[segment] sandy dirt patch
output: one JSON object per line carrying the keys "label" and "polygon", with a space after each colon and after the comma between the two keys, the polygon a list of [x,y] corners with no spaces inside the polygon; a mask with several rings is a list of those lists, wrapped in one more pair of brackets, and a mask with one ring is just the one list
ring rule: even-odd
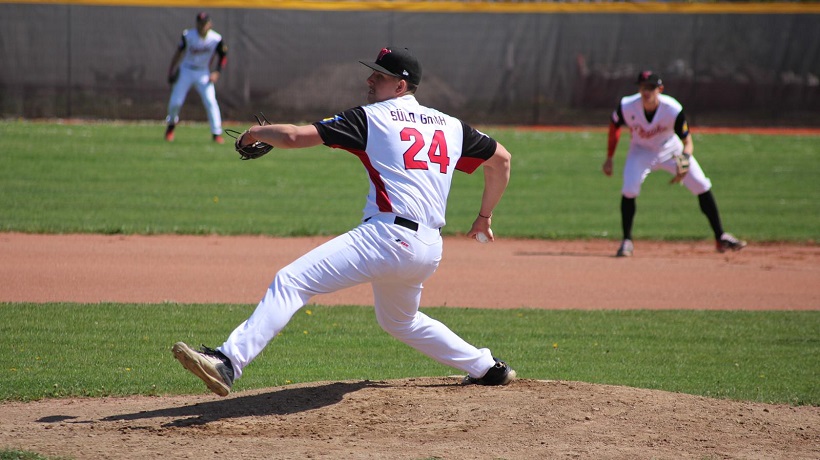
{"label": "sandy dirt patch", "polygon": [[[537,458],[628,459],[671,458],[820,459],[820,409],[711,399],[683,394],[577,382],[520,380],[504,388],[461,386],[457,378],[430,378],[384,381],[318,382],[242,392],[221,399],[208,393],[186,396],[63,399],[0,404],[0,445],[79,459],[231,458],[322,459],[533,459]],[[484,246],[463,238],[447,238],[443,265],[426,285],[422,304],[488,308],[671,309],[820,309],[820,248],[816,245],[752,245],[740,253],[717,254],[709,241],[678,243],[636,242],[635,258],[612,258],[617,245],[607,241],[563,242],[501,240]],[[321,238],[288,239],[157,236],[33,235],[0,233],[0,302],[216,302],[256,304],[277,269],[327,239]],[[373,297],[365,286],[313,299],[318,304],[369,304]],[[675,282],[683,272],[689,283]]]}
{"label": "sandy dirt patch", "polygon": [[594,459],[815,459],[820,457],[820,409],[813,407],[793,407],[718,400],[682,394],[576,382],[520,380],[507,387],[460,386],[456,378],[427,378],[392,381],[322,382],[243,392],[223,399],[213,395],[59,400],[4,404],[0,418],[0,444],[23,447],[47,454],[70,455],[79,459],[233,458],[252,459],[534,459],[571,458]]}
{"label": "sandy dirt patch", "polygon": [[[443,261],[437,273],[426,282],[421,306],[455,306],[484,308],[617,309],[820,309],[820,245],[753,244],[738,253],[717,254],[711,241],[673,243],[637,241],[633,258],[614,258],[618,243],[603,240],[573,241],[503,240],[483,245],[464,237],[446,238]],[[24,302],[103,302],[258,303],[277,270],[329,238],[297,238],[284,240],[262,237],[53,235],[0,233],[0,301]],[[369,284],[313,298],[317,304],[373,304]]]}

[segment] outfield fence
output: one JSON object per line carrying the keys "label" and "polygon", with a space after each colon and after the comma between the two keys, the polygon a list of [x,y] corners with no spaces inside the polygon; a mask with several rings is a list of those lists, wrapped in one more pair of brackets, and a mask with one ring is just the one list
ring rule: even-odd
{"label": "outfield fence", "polygon": [[[424,78],[418,99],[474,123],[541,125],[557,124],[602,125],[620,97],[635,91],[634,78],[641,69],[653,69],[663,74],[667,92],[682,102],[693,125],[820,127],[820,3],[749,4],[607,3],[393,1],[305,2],[269,2],[251,0],[207,2],[216,30],[223,34],[229,47],[228,64],[216,88],[224,119],[249,121],[260,110],[273,120],[311,121],[363,102],[368,71],[356,61],[373,59],[383,45],[409,46],[424,64]],[[0,117],[38,118],[164,119],[169,91],[165,76],[182,28],[193,27],[198,2],[181,0],[162,7],[163,1],[133,0],[115,5],[97,1],[57,2],[22,1],[0,5]],[[193,90],[181,115],[184,120],[205,120],[205,112]]]}

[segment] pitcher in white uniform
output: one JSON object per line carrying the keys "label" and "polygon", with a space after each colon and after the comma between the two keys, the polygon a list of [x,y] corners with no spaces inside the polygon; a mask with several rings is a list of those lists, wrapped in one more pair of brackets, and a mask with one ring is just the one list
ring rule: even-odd
{"label": "pitcher in white uniform", "polygon": [[[612,114],[609,127],[607,156],[602,168],[605,175],[611,176],[613,171],[613,158],[620,136],[620,128],[625,125],[630,129],[631,140],[624,167],[621,206],[623,239],[615,256],[626,257],[633,255],[632,227],[636,208],[636,199],[646,178],[652,171],[663,169],[675,176],[673,182],[679,182],[698,198],[701,211],[706,215],[713,232],[718,252],[737,251],[746,246],[746,242],[738,239],[729,233],[724,232],[716,202],[711,191],[712,185],[693,155],[693,142],[681,104],[672,97],[662,94],[664,88],[661,77],[651,71],[643,71],[638,76],[639,93],[622,98],[618,106]],[[690,165],[688,171],[678,175],[676,156],[687,157]]]}
{"label": "pitcher in white uniform", "polygon": [[222,345],[214,349],[204,347],[198,351],[179,341],[172,351],[183,366],[203,380],[211,391],[223,396],[229,394],[233,381],[241,376],[245,367],[254,359],[312,297],[364,283],[372,284],[377,322],[387,333],[440,363],[465,372],[464,384],[503,385],[512,382],[517,374],[504,362],[495,358],[489,349],[474,347],[443,324],[419,311],[422,283],[436,271],[442,256],[441,228],[446,224],[445,215],[448,195],[455,170],[471,173],[483,165],[484,191],[476,217],[466,237],[474,238],[480,231],[493,238],[490,228],[493,211],[507,187],[510,173],[510,154],[500,143],[455,118],[420,104],[414,96],[422,75],[420,63],[406,48],[383,48],[374,62],[361,62],[373,70],[367,80],[369,105],[352,108],[310,125],[279,125],[253,126],[240,137],[241,146],[258,140],[278,148],[304,148],[322,144],[349,152],[359,159],[369,175],[370,187],[360,226],[323,244],[279,271],[250,318],[237,327]]}
{"label": "pitcher in white uniform", "polygon": [[[168,71],[168,82],[173,85],[167,111],[165,139],[169,142],[174,141],[174,131],[179,119],[179,114],[192,85],[196,90],[202,99],[208,118],[213,141],[221,144],[225,142],[222,136],[222,122],[220,109],[216,99],[215,86],[227,61],[227,47],[221,35],[212,29],[212,22],[208,13],[200,12],[196,18],[196,28],[184,30]],[[211,62],[215,60],[215,65]]]}

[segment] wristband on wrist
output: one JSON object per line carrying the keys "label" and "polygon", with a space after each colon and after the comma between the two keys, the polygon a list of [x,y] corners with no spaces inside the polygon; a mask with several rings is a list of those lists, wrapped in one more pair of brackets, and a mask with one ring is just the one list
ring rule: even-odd
{"label": "wristband on wrist", "polygon": [[489,219],[491,218],[493,214],[491,212],[489,216],[482,215],[479,211],[478,216],[482,218]]}

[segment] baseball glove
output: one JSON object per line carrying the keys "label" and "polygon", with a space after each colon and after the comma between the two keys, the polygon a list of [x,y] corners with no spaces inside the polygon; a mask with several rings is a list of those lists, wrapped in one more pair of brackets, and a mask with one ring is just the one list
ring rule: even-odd
{"label": "baseball glove", "polygon": [[684,154],[673,156],[676,163],[676,174],[674,178],[670,181],[670,184],[680,183],[688,172],[690,163],[690,154]]}
{"label": "baseball glove", "polygon": [[[248,131],[241,133],[231,130],[226,130],[227,134],[236,139],[234,146],[236,151],[240,156],[240,160],[250,160],[260,158],[272,150],[274,147],[258,140],[248,145],[242,145],[242,138],[250,132]],[[260,113],[261,117],[255,116],[257,121],[260,126],[270,125],[264,114]]]}
{"label": "baseball glove", "polygon": [[173,85],[175,84],[179,77],[179,69],[177,68],[176,70],[168,75],[168,84]]}

